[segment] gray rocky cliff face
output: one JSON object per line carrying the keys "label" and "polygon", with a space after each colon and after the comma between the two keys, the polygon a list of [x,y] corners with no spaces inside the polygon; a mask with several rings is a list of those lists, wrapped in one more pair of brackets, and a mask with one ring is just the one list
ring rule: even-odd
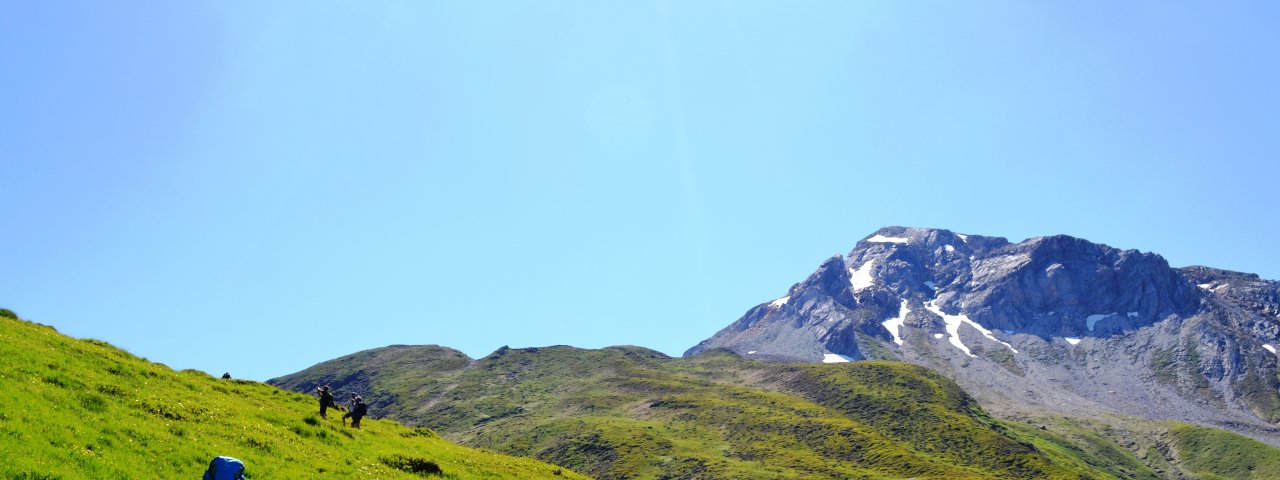
{"label": "gray rocky cliff face", "polygon": [[1016,244],[1002,238],[960,234],[938,229],[887,227],[858,242],[850,253],[829,258],[808,278],[790,288],[786,295],[754,307],[734,323],[689,350],[686,355],[723,347],[749,358],[776,361],[842,361],[875,358],[904,360],[945,371],[995,410],[1076,412],[1103,409],[1153,418],[1178,419],[1226,427],[1280,445],[1280,386],[1275,349],[1280,347],[1280,284],[1251,275],[1202,267],[1171,268],[1160,255],[1110,247],[1063,235],[1033,238]]}

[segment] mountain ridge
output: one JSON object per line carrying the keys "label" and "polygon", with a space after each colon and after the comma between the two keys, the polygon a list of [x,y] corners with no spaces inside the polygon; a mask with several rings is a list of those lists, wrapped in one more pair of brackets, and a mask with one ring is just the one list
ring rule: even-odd
{"label": "mountain ridge", "polygon": [[1280,344],[1280,284],[1248,274],[1198,266],[1174,268],[1158,254],[1118,249],[1065,235],[1034,237],[1015,244],[999,237],[957,234],[946,230],[887,226],[858,241],[851,252],[826,259],[811,276],[791,287],[783,297],[761,303],[716,334],[685,352],[686,357],[713,348],[727,348],[741,355],[807,361],[878,358],[908,361],[947,372],[994,409],[1017,411],[1026,403],[1041,407],[1099,408],[1151,418],[1177,419],[1228,427],[1274,444],[1280,443],[1280,381],[1272,348]]}
{"label": "mountain ridge", "polygon": [[[689,358],[673,357],[641,347],[624,346],[595,349],[557,346],[498,349],[457,372],[440,372],[381,364],[366,386],[371,397],[397,397],[398,405],[380,411],[409,424],[427,426],[454,441],[513,454],[530,456],[602,478],[898,478],[1017,478],[1020,474],[967,467],[945,471],[918,456],[953,448],[963,457],[970,434],[944,441],[932,440],[927,432],[957,428],[934,418],[964,418],[966,426],[1011,440],[1049,459],[1052,469],[1071,471],[1069,478],[1183,479],[1260,478],[1280,474],[1280,451],[1245,437],[1212,428],[1139,419],[1101,411],[1084,419],[1046,412],[1003,419],[983,413],[983,407],[946,377],[916,364],[873,361],[835,364],[761,362],[720,348]],[[284,388],[302,391],[364,368],[358,359],[377,358],[376,352],[359,352],[270,381]],[[863,443],[880,453],[870,458],[897,458],[885,464],[849,463],[850,459],[868,458],[835,446],[823,446],[833,424],[864,432]],[[952,399],[935,404],[931,392],[952,392],[936,398]],[[347,385],[332,383],[340,391]]]}
{"label": "mountain ridge", "polygon": [[[421,371],[405,364],[404,372],[381,371],[369,386],[380,397],[396,397],[399,405],[386,407],[389,415],[414,425],[429,425],[447,437],[470,445],[537,458],[603,478],[1032,478],[1113,478],[1102,470],[1072,458],[1044,453],[987,415],[976,402],[953,383],[930,370],[901,362],[864,362],[854,365],[762,364],[723,350],[688,359],[673,357],[641,347],[624,346],[595,349],[555,346],[499,349],[458,372]],[[366,367],[355,359],[379,357],[374,351],[325,362],[270,382],[283,388],[304,390]],[[1137,460],[1126,459],[1121,463],[1140,470]],[[340,391],[349,387],[335,382]]]}

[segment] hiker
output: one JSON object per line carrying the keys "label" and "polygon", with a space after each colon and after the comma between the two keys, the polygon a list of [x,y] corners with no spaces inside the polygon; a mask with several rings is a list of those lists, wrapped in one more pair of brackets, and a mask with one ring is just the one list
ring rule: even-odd
{"label": "hiker", "polygon": [[201,480],[245,480],[244,472],[245,468],[243,462],[235,458],[223,456],[218,456],[211,461],[208,468],[204,474]]}
{"label": "hiker", "polygon": [[360,398],[357,394],[353,392],[349,400],[345,405],[346,413],[343,414],[342,419],[344,427],[346,424],[346,419],[352,416],[352,412],[354,411],[357,398]]}
{"label": "hiker", "polygon": [[232,378],[229,372],[224,372],[224,373],[221,378],[225,380],[228,380]]}
{"label": "hiker", "polygon": [[317,389],[320,405],[320,416],[325,419],[327,419],[326,411],[328,407],[336,407],[333,396],[329,391],[329,386],[325,385]]}
{"label": "hiker", "polygon": [[352,419],[352,423],[351,426],[360,430],[361,426],[360,423],[362,418],[367,414],[367,405],[361,397],[357,396],[355,399],[355,403],[352,409],[349,413]]}

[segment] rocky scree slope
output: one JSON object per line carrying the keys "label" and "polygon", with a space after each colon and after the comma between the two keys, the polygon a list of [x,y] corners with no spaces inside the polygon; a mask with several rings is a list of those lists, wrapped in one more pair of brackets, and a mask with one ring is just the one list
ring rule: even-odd
{"label": "rocky scree slope", "polygon": [[720,348],[763,361],[834,362],[868,359],[902,360],[934,368],[953,378],[997,414],[1031,414],[1045,411],[1084,415],[1098,411],[1111,411],[1157,419],[1176,419],[1220,426],[1280,445],[1280,390],[1276,350],[1280,345],[1280,283],[1245,274],[1202,267],[1171,268],[1160,255],[1114,248],[1063,235],[1033,238],[1016,244],[1002,238],[960,234],[938,229],[887,227],[860,241],[848,255],[837,255],[823,262],[817,271],[778,298],[751,308],[743,317],[686,352],[687,357]]}

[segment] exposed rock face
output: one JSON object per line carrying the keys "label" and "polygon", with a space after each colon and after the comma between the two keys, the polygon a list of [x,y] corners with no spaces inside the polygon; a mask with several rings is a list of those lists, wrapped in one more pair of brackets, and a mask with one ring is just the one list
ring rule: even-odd
{"label": "exposed rock face", "polygon": [[1067,236],[1038,237],[1014,244],[1002,238],[955,234],[946,230],[888,227],[860,241],[848,255],[829,258],[809,278],[793,286],[783,297],[753,307],[743,317],[685,353],[690,356],[709,349],[726,348],[750,358],[789,361],[835,361],[885,357],[915,362],[947,372],[994,409],[1015,412],[1029,409],[1063,411],[1103,408],[1154,418],[1173,418],[1224,426],[1280,445],[1280,386],[1275,349],[1280,347],[1280,283],[1261,280],[1257,276],[1202,267],[1172,268],[1160,255],[1117,249]]}

